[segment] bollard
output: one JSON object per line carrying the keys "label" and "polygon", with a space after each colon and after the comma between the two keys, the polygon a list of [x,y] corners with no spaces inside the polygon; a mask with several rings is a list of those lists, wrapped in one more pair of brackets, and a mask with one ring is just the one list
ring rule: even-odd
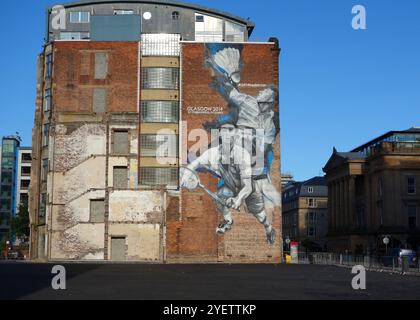
{"label": "bollard", "polygon": [[407,256],[403,256],[402,259],[402,272],[405,273],[409,272],[409,257]]}

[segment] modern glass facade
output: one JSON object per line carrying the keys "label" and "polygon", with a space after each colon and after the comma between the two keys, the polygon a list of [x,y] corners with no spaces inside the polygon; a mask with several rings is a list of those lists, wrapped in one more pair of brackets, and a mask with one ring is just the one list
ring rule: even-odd
{"label": "modern glass facade", "polygon": [[2,139],[0,175],[0,239],[3,239],[9,233],[11,219],[16,215],[16,196],[17,182],[18,152],[20,144],[19,138],[15,137],[6,137]]}

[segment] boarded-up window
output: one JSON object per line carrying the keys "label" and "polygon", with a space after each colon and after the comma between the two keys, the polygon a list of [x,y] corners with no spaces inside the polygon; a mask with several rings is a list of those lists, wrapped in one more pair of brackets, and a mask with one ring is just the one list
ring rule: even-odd
{"label": "boarded-up window", "polygon": [[126,259],[126,239],[123,237],[112,237],[111,242],[111,260],[114,261],[125,261]]}
{"label": "boarded-up window", "polygon": [[105,201],[103,200],[91,200],[90,203],[90,222],[93,223],[104,223],[105,219]]}
{"label": "boarded-up window", "polygon": [[92,110],[92,91],[90,88],[80,87],[79,88],[79,97],[78,101],[79,105],[79,110],[82,111],[87,111],[91,112]]}
{"label": "boarded-up window", "polygon": [[115,189],[127,189],[128,181],[128,171],[127,167],[114,167],[113,176],[113,184]]}
{"label": "boarded-up window", "polygon": [[129,136],[128,131],[114,131],[113,140],[113,153],[118,154],[129,154]]}
{"label": "boarded-up window", "polygon": [[91,54],[90,52],[82,51],[81,54],[81,60],[80,69],[81,67],[80,74],[82,76],[86,76],[90,74],[90,66]]}
{"label": "boarded-up window", "polygon": [[95,88],[93,91],[93,112],[98,113],[105,113],[106,111],[106,100],[107,92],[106,88]]}
{"label": "boarded-up window", "polygon": [[95,79],[105,79],[107,78],[108,70],[108,54],[106,53],[95,53]]}

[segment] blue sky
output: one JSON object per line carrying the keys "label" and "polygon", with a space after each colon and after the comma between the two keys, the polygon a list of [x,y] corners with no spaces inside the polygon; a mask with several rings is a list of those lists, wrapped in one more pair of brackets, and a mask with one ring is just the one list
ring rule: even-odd
{"label": "blue sky", "polygon": [[[420,0],[263,0],[259,1],[221,0],[188,0],[192,2],[227,11],[246,18],[250,17],[256,24],[253,40],[263,41],[272,36],[279,37],[282,49],[280,64],[282,145],[282,161],[283,171],[293,173],[297,179],[306,179],[319,174],[332,152],[333,145],[340,150],[347,151],[387,131],[406,129],[420,123]],[[2,39],[2,49],[0,53],[1,76],[0,81],[0,137],[20,131],[24,144],[30,144],[34,113],[36,66],[36,56],[42,50],[46,6],[58,2],[43,0],[20,0],[19,10],[10,4],[11,14],[4,14],[0,20]],[[351,8],[357,4],[365,5],[367,12],[367,31],[356,31],[351,28]]]}

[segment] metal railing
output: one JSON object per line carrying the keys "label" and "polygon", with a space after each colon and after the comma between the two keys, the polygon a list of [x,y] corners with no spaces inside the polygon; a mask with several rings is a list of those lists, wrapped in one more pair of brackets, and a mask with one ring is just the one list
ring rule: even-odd
{"label": "metal railing", "polygon": [[360,265],[370,270],[385,271],[403,273],[415,273],[420,275],[420,265],[417,260],[413,261],[407,257],[384,256],[380,257],[370,256],[358,256],[347,254],[325,253],[298,253],[298,263],[301,264],[326,265],[343,266],[351,267],[353,266]]}

